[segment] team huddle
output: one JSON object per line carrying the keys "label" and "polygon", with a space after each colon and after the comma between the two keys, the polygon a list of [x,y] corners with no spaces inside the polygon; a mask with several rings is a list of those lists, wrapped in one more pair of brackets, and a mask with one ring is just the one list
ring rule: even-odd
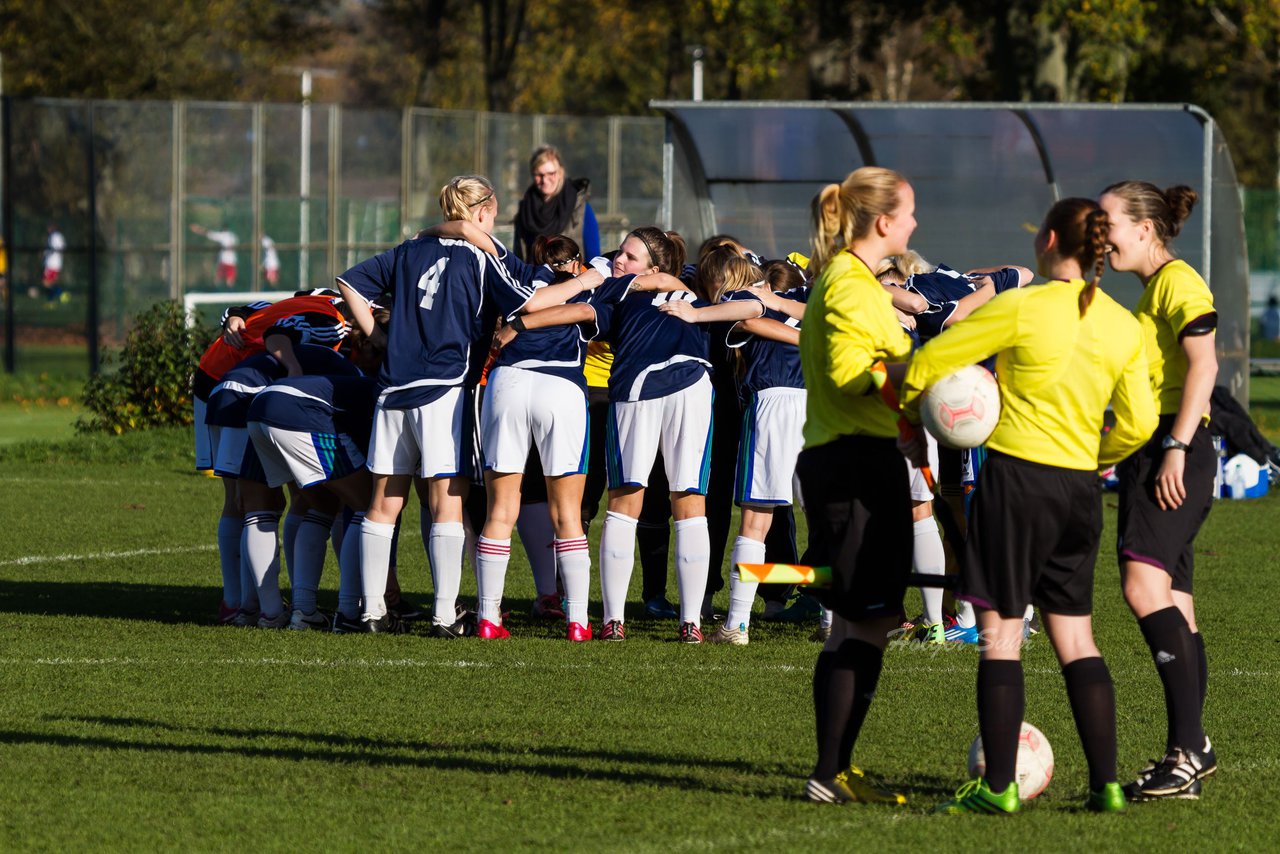
{"label": "team huddle", "polygon": [[[1020,807],[1015,765],[1024,701],[1020,651],[1029,614],[1037,608],[1060,662],[1089,769],[1088,809],[1118,812],[1129,801],[1196,797],[1217,761],[1200,721],[1208,670],[1192,600],[1192,542],[1209,509],[1215,461],[1206,427],[1214,377],[1216,316],[1208,286],[1169,246],[1197,198],[1192,190],[1124,181],[1097,199],[1065,199],[1051,208],[1033,242],[1041,285],[1028,268],[1004,264],[958,272],[911,253],[915,198],[909,182],[892,170],[865,166],[817,195],[810,255],[765,262],[725,235],[708,240],[690,265],[680,235],[649,226],[630,231],[615,251],[589,260],[569,236],[541,237],[524,260],[492,236],[500,208],[491,182],[480,176],[455,177],[439,193],[445,222],[338,275],[336,288],[230,310],[195,374],[196,465],[222,477],[225,496],[217,533],[223,582],[220,622],[263,627],[399,634],[420,613],[400,596],[395,560],[402,510],[415,488],[435,595],[428,634],[440,638],[509,639],[503,616],[504,585],[517,525],[534,569],[540,615],[563,619],[567,641],[623,641],[639,526],[661,492],[673,523],[680,641],[700,644],[719,567],[708,522],[717,442],[716,396],[735,394],[743,415],[727,437],[736,450],[731,491],[742,517],[728,565],[765,563],[780,508],[803,507],[810,535],[802,562],[831,567],[831,587],[813,593],[824,608],[813,686],[819,757],[804,792],[813,802],[905,803],[903,796],[871,784],[851,760],[876,687],[887,642],[903,632],[903,601],[910,574],[943,575],[947,561],[933,510],[937,446],[919,425],[921,393],[961,367],[988,362],[1001,389],[1002,415],[983,452],[967,456],[968,505],[955,618],[944,613],[941,589],[923,587],[924,613],[910,629],[924,643],[981,640],[977,700],[986,769],[938,809],[946,812],[1012,813]],[[1164,685],[1169,727],[1164,754],[1124,787],[1118,783],[1114,688],[1090,625],[1094,566],[1102,535],[1099,470],[1120,463],[1119,557],[1123,587]],[[757,586],[730,569],[728,613],[707,640],[746,645]],[[587,485],[602,474],[609,490],[597,563],[604,611],[596,627],[587,613],[593,563],[585,530],[600,496]],[[1146,287],[1134,313],[1120,307],[1097,285],[1108,259],[1113,270],[1137,274]],[[317,590],[330,539],[339,557],[338,611],[330,617],[317,609]],[[458,602],[465,556],[474,567],[479,601],[474,614]],[[607,372],[607,403],[593,404],[593,373]],[[279,585],[281,541],[292,587],[287,604]]]}

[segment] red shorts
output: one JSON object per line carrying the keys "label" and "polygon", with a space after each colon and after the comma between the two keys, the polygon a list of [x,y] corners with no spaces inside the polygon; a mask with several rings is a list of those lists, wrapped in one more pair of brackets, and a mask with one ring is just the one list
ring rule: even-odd
{"label": "red shorts", "polygon": [[265,277],[267,282],[273,286],[277,284],[279,279],[279,273],[278,269],[270,269],[265,271]]}
{"label": "red shorts", "polygon": [[229,285],[234,285],[236,278],[236,265],[231,264],[219,263],[217,266],[216,281],[224,282]]}
{"label": "red shorts", "polygon": [[56,283],[59,277],[61,270],[49,268],[46,267],[43,271],[43,284],[47,287]]}

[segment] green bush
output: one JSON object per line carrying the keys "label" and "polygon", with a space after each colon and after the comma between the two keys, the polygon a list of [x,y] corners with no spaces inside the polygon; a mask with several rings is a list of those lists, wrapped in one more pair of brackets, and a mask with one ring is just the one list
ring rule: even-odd
{"label": "green bush", "polygon": [[86,382],[83,401],[90,414],[80,418],[75,425],[78,433],[109,432],[117,434],[156,427],[190,425],[192,421],[191,377],[200,357],[214,334],[207,325],[197,322],[189,327],[181,302],[164,300],[138,316],[120,353],[108,352],[103,359],[104,370]]}

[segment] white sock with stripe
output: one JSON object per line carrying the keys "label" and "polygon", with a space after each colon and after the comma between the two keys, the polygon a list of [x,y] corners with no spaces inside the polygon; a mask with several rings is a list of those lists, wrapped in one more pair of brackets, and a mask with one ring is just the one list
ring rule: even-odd
{"label": "white sock with stripe", "polygon": [[605,622],[624,621],[625,606],[635,558],[636,531],[638,519],[608,510],[603,524],[600,542],[600,558],[601,586]]}
{"label": "white sock with stripe", "polygon": [[[930,517],[913,522],[913,567],[918,574],[940,576],[945,574],[945,552],[935,519]],[[943,590],[937,587],[920,587],[924,608],[925,623],[940,624],[943,618]]]}
{"label": "white sock with stripe", "polygon": [[247,513],[244,520],[244,530],[242,549],[253,577],[260,611],[263,616],[272,617],[279,616],[284,608],[279,586],[280,560],[278,538],[279,513],[268,511]]}
{"label": "white sock with stripe", "polygon": [[486,620],[495,625],[501,625],[501,604],[503,596],[505,577],[510,559],[511,543],[510,537],[504,540],[493,539],[480,535],[477,544],[477,575],[479,610],[479,620]]}
{"label": "white sock with stripe", "polygon": [[743,563],[759,564],[765,562],[766,547],[764,542],[755,540],[739,535],[735,541],[731,557],[729,573],[730,601],[729,611],[725,623],[728,628],[749,627],[751,610],[759,583],[740,580],[736,564]]}
{"label": "white sock with stripe", "polygon": [[360,567],[361,583],[364,599],[362,619],[374,620],[379,619],[387,613],[385,594],[390,569],[391,547],[395,529],[395,524],[373,522],[365,518],[360,526]]}
{"label": "white sock with stripe", "polygon": [[585,535],[580,537],[554,540],[554,549],[557,569],[564,584],[567,622],[577,623],[585,627],[588,623],[588,605],[590,581],[590,563],[588,539]]}
{"label": "white sock with stripe", "polygon": [[217,531],[217,541],[223,589],[223,603],[229,608],[241,608],[241,543],[243,528],[243,518],[221,516],[219,520]]}
{"label": "white sock with stripe", "polygon": [[710,547],[708,526],[706,516],[675,521],[675,553],[677,580],[680,600],[679,605],[681,622],[692,622],[696,625],[700,624],[702,603],[705,596],[709,571]]}
{"label": "white sock with stripe", "polygon": [[358,619],[361,614],[361,599],[362,593],[360,551],[363,513],[355,513],[343,534],[341,540],[342,545],[339,557],[339,574],[338,610],[349,619]]}
{"label": "white sock with stripe", "polygon": [[465,531],[462,522],[438,523],[431,524],[428,545],[428,552],[434,589],[434,606],[433,623],[451,625],[456,621],[456,611],[461,579],[463,552],[465,545]]}

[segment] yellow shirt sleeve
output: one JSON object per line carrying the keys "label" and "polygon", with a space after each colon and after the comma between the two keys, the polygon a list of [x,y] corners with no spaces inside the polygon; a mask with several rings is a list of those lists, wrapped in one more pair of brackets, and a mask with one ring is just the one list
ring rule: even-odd
{"label": "yellow shirt sleeve", "polygon": [[919,424],[920,395],[933,383],[963,367],[979,363],[991,356],[1014,345],[1019,333],[1019,316],[1023,290],[1010,290],[986,303],[961,322],[948,327],[944,334],[935,337],[918,350],[912,358],[898,397],[908,421]]}
{"label": "yellow shirt sleeve", "polygon": [[1125,459],[1144,445],[1155,430],[1158,423],[1157,406],[1149,383],[1147,360],[1139,329],[1134,329],[1134,336],[1138,344],[1124,370],[1112,395],[1111,404],[1115,419],[1114,427],[1103,436],[1099,450],[1099,467],[1104,468]]}

